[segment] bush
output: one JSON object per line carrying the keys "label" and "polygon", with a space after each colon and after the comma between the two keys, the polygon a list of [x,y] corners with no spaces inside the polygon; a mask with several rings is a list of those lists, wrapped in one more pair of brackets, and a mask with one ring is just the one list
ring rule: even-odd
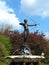
{"label": "bush", "polygon": [[4,58],[7,54],[8,56],[8,53],[7,49],[6,49],[4,44],[2,43],[0,43],[0,60],[3,61],[4,61]]}
{"label": "bush", "polygon": [[9,55],[11,48],[11,46],[10,41],[8,36],[4,35],[0,35],[0,44],[1,42],[3,46],[4,45]]}
{"label": "bush", "polygon": [[3,61],[4,61],[4,57],[10,54],[11,46],[8,36],[2,35],[0,35],[0,60]]}

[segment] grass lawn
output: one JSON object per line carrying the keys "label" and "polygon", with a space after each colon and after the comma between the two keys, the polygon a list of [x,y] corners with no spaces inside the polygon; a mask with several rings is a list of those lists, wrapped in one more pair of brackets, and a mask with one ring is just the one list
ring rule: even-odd
{"label": "grass lawn", "polygon": [[0,61],[0,65],[7,65],[5,63]]}

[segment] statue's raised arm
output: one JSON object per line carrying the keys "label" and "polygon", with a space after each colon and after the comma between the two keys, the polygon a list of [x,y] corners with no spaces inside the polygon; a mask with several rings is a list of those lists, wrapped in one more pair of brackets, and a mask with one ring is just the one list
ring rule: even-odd
{"label": "statue's raised arm", "polygon": [[20,25],[24,25],[24,23],[19,23]]}
{"label": "statue's raised arm", "polygon": [[34,24],[30,25],[27,26],[37,26],[37,24],[32,25]]}

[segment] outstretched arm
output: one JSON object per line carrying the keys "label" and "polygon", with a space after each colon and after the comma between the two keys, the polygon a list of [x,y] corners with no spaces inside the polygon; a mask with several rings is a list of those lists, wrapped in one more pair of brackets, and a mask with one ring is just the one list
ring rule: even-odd
{"label": "outstretched arm", "polygon": [[19,23],[20,25],[24,25],[24,23]]}
{"label": "outstretched arm", "polygon": [[37,26],[37,24],[33,24],[35,25],[27,25],[30,26]]}

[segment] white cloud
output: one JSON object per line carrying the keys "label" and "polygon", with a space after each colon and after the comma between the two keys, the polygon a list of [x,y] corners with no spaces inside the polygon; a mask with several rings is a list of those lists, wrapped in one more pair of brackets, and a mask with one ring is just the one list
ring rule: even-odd
{"label": "white cloud", "polygon": [[45,17],[49,16],[49,0],[21,0],[21,11],[27,13],[31,15],[38,15],[44,17]]}
{"label": "white cloud", "polygon": [[45,35],[46,38],[49,39],[49,32],[46,32]]}
{"label": "white cloud", "polygon": [[[19,24],[19,20],[14,13],[14,10],[11,8],[9,8],[5,1],[0,1],[0,25],[3,24],[1,25],[6,24],[8,24],[13,26],[13,28],[18,29],[20,28]],[[10,12],[11,12],[11,13],[10,14]]]}

